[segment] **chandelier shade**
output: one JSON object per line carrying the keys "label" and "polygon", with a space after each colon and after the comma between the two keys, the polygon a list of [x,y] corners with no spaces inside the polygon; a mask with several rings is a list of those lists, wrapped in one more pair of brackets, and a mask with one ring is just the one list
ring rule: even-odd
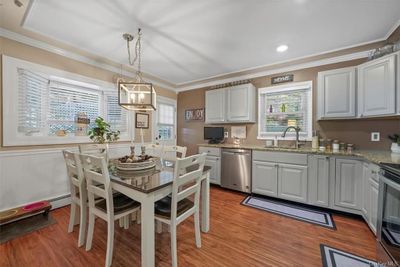
{"label": "chandelier shade", "polygon": [[152,84],[153,83],[149,83],[140,81],[137,82],[133,81],[122,81],[122,80],[118,82],[118,97],[119,105],[124,108],[128,110],[144,110],[142,111],[151,110],[156,110],[156,92]]}

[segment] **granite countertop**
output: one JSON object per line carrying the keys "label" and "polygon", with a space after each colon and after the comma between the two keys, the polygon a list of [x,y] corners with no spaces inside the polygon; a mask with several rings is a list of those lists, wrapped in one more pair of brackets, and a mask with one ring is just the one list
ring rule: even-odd
{"label": "granite countertop", "polygon": [[370,162],[378,164],[383,163],[391,163],[400,164],[400,154],[391,153],[391,151],[387,150],[356,150],[352,153],[342,152],[336,153],[325,151],[327,152],[322,152],[318,150],[314,150],[308,147],[303,147],[298,149],[282,147],[267,147],[259,145],[242,144],[242,145],[229,144],[225,143],[226,144],[198,144],[198,146],[208,147],[225,148],[235,148],[248,149],[262,151],[267,151],[286,152],[297,153],[314,154],[319,155],[338,156],[355,157],[364,159]]}

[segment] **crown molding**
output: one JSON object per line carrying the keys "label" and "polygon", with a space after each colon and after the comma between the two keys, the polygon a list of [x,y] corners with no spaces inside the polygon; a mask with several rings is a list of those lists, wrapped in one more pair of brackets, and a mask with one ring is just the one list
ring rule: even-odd
{"label": "crown molding", "polygon": [[387,33],[384,38],[384,40],[387,40],[394,32],[399,26],[400,28],[400,18],[390,29]]}
{"label": "crown molding", "polygon": [[[105,70],[113,72],[118,74],[121,73],[121,69],[119,68],[79,54],[54,46],[42,41],[37,40],[9,30],[0,27],[0,37],[2,37],[16,41],[24,44],[44,50],[67,58],[71,59],[94,66]],[[175,87],[165,83],[151,79],[146,77],[146,79],[156,85],[169,90],[175,91]],[[135,77],[135,71],[131,71],[123,70],[122,75],[133,78]]]}
{"label": "crown molding", "polygon": [[230,78],[220,79],[215,80],[202,83],[201,82],[188,86],[186,86],[176,89],[179,93],[180,92],[201,88],[208,87],[220,84],[232,82],[240,80],[252,79],[275,74],[293,71],[309,68],[332,64],[337,63],[359,59],[368,57],[370,50],[365,50],[367,51],[363,51],[344,55],[335,57],[317,60],[285,67],[272,69],[270,70],[254,72],[254,73],[236,76]]}

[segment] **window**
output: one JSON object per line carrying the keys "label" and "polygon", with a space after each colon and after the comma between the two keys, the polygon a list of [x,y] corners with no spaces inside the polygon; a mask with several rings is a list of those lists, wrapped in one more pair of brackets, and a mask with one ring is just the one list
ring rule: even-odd
{"label": "window", "polygon": [[175,139],[174,131],[175,111],[175,106],[166,104],[162,103],[161,102],[158,106],[158,135],[160,140],[170,140]]}
{"label": "window", "polygon": [[259,89],[259,112],[258,139],[267,139],[277,137],[278,139],[294,139],[296,133],[292,130],[288,132],[286,137],[282,138],[281,135],[288,126],[300,127],[300,137],[307,140],[311,140],[312,134],[312,82],[302,82]]}
{"label": "window", "polygon": [[[130,126],[128,112],[118,105],[118,93],[112,84],[87,78],[80,76],[57,70],[10,57],[3,56],[3,75],[4,79],[3,94],[3,112],[4,146],[27,145],[56,144],[90,142],[87,131],[95,126],[95,119],[99,116],[103,117],[111,126],[112,130],[120,130],[120,140],[130,140]],[[90,125],[76,123],[78,116],[90,119]]]}

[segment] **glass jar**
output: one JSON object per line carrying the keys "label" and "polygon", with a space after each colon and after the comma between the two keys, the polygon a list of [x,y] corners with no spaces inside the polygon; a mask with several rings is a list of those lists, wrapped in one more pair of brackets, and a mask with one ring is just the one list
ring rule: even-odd
{"label": "glass jar", "polygon": [[347,153],[351,154],[352,152],[353,154],[354,149],[354,145],[352,144],[347,144]]}
{"label": "glass jar", "polygon": [[339,144],[339,148],[340,152],[345,152],[346,148],[345,144],[346,143],[342,142]]}
{"label": "glass jar", "polygon": [[338,153],[339,151],[340,145],[339,147],[339,142],[338,140],[334,140],[333,143],[332,147],[333,151],[333,153]]}
{"label": "glass jar", "polygon": [[332,150],[332,140],[331,139],[327,139],[327,141],[325,145],[326,149],[327,152],[331,152]]}

